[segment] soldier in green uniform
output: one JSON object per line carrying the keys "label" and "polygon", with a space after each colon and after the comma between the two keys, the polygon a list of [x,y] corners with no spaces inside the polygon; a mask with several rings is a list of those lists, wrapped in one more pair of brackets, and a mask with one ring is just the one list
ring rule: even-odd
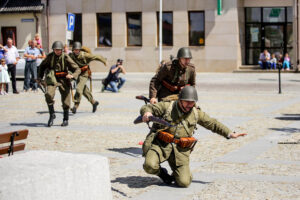
{"label": "soldier in green uniform", "polygon": [[[149,116],[154,116],[162,118],[171,124],[176,126],[169,128],[167,128],[157,124],[154,124],[143,145],[143,154],[145,157],[145,161],[143,167],[146,172],[150,174],[158,175],[165,183],[170,184],[174,181],[179,187],[188,187],[192,180],[192,176],[189,165],[189,157],[196,141],[196,139],[192,137],[197,124],[198,124],[228,139],[246,135],[246,133],[235,133],[215,119],[211,118],[198,107],[194,106],[198,99],[197,92],[195,88],[191,86],[186,86],[181,91],[179,95],[179,100],[170,102],[164,101],[154,104],[149,104],[142,107],[140,112],[144,122],[149,121]],[[160,167],[160,163],[164,162],[167,160],[173,172],[170,176],[165,168]]]}
{"label": "soldier in green uniform", "polygon": [[164,98],[171,95],[178,94],[182,88],[188,85],[195,86],[195,78],[196,74],[194,65],[190,63],[191,58],[192,60],[192,55],[189,48],[183,47],[178,50],[177,59],[175,59],[162,65],[161,67],[154,77],[150,80],[149,95],[150,103],[153,104],[157,103],[157,100],[160,101]]}
{"label": "soldier in green uniform", "polygon": [[89,89],[86,84],[91,75],[91,72],[89,67],[89,63],[92,61],[96,60],[101,62],[105,65],[106,65],[106,61],[105,57],[92,55],[81,50],[82,47],[80,42],[74,42],[72,51],[74,51],[70,54],[70,56],[76,63],[80,68],[81,69],[81,73],[78,78],[77,81],[76,93],[74,99],[74,107],[71,109],[74,114],[76,113],[77,109],[79,106],[83,94],[85,96],[92,105],[93,106],[93,110],[91,111],[95,112],[99,103],[98,101],[95,101],[90,90]]}
{"label": "soldier in green uniform", "polygon": [[46,101],[48,105],[50,117],[48,122],[48,126],[51,127],[55,118],[54,103],[55,90],[58,86],[61,96],[62,105],[64,112],[63,122],[60,126],[67,126],[68,124],[70,103],[71,99],[70,90],[71,92],[71,79],[76,79],[79,75],[81,71],[77,64],[67,55],[63,53],[63,44],[59,41],[55,41],[52,46],[53,51],[46,57],[40,65],[39,70],[37,82],[40,83],[46,73],[45,81],[47,85],[47,87],[45,95]]}

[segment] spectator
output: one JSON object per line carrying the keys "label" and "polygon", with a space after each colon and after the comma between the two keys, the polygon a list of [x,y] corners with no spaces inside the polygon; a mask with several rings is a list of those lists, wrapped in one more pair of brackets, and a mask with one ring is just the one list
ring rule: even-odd
{"label": "spectator", "polygon": [[266,48],[260,55],[259,62],[258,62],[261,68],[264,69],[269,69],[270,59],[270,54],[267,50]]}
{"label": "spectator", "polygon": [[66,54],[70,54],[71,52],[69,49],[68,45],[66,44],[65,43],[63,51],[65,55]]}
{"label": "spectator", "polygon": [[5,50],[2,44],[0,44],[0,61],[3,57],[4,59]]}
{"label": "spectator", "polygon": [[37,58],[37,66],[39,66],[44,58],[46,58],[46,56],[45,52],[41,47],[41,45],[37,44],[36,47],[39,51],[39,54]]}
{"label": "spectator", "polygon": [[40,35],[37,33],[36,32],[34,40],[36,41],[39,46],[40,44],[41,49],[42,48],[42,44],[40,39]]}
{"label": "spectator", "polygon": [[282,69],[284,70],[287,69],[285,70],[290,70],[290,59],[288,53],[286,53],[284,58],[283,63]]}
{"label": "spectator", "polygon": [[[16,87],[16,65],[19,59],[19,56],[17,48],[13,45],[12,46],[13,40],[10,38],[8,38],[7,41],[7,45],[4,47],[5,51],[5,56],[6,62],[8,69],[8,73],[12,74],[11,75],[12,85],[13,93],[15,94],[19,94]],[[8,91],[8,86],[7,84],[6,91],[7,93]]]}
{"label": "spectator", "polygon": [[272,69],[276,69],[276,66],[277,60],[274,53],[272,53],[272,59],[270,61],[270,68]]}
{"label": "spectator", "polygon": [[[35,40],[30,40],[29,42],[30,46],[25,49],[25,51],[24,56],[26,61],[24,73],[24,92],[27,92],[30,88],[30,80],[33,79],[33,80],[37,79],[37,69],[36,60],[39,54],[39,50],[35,47],[37,43],[36,42]],[[34,82],[32,88],[33,91],[37,91],[37,83]]]}
{"label": "spectator", "polygon": [[[106,79],[103,80],[102,85],[103,83],[102,90],[100,91],[104,92],[104,90],[107,90],[113,92],[118,92],[125,82],[125,79],[121,77],[119,77],[119,73],[121,72],[124,74],[126,74],[126,72],[123,66],[122,65],[123,61],[122,59],[118,59],[116,65],[113,65],[110,69],[109,73]],[[109,85],[110,87],[107,86]],[[117,84],[118,82],[118,86]]]}
{"label": "spectator", "polygon": [[[9,75],[8,76],[8,71],[7,71],[8,69],[4,58],[1,59],[0,72],[0,95],[7,95],[6,88],[6,84],[10,82]],[[2,87],[3,85],[3,89],[2,91]]]}

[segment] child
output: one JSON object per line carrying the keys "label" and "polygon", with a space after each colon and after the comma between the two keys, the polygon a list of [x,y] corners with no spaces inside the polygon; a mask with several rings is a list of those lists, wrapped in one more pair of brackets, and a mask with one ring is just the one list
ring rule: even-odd
{"label": "child", "polygon": [[273,53],[271,57],[272,57],[270,61],[270,69],[276,69],[276,66],[277,60],[274,53]]}
{"label": "child", "polygon": [[290,59],[288,53],[286,53],[284,58],[283,65],[283,71],[286,67],[286,70],[290,70]]}
{"label": "child", "polygon": [[[0,95],[7,95],[6,90],[6,84],[10,82],[10,80],[7,69],[8,69],[4,58],[1,59],[0,70]],[[2,85],[3,87],[3,92],[2,89]]]}
{"label": "child", "polygon": [[42,49],[42,45],[39,34],[37,33],[36,32],[34,40],[38,43],[36,44],[39,44]]}

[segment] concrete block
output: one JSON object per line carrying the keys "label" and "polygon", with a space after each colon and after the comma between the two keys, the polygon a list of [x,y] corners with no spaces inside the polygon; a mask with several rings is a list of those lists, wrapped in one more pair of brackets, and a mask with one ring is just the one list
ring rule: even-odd
{"label": "concrete block", "polygon": [[97,155],[85,154],[67,153],[52,151],[28,151],[28,152],[17,154],[13,156],[0,159],[0,199],[3,200],[81,200],[83,199],[88,200],[102,199],[100,200],[112,199],[108,159],[105,157]]}

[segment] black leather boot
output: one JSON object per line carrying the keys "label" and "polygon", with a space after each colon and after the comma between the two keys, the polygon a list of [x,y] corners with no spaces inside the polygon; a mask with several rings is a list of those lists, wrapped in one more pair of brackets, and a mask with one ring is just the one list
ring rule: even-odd
{"label": "black leather boot", "polygon": [[76,114],[78,106],[79,106],[79,104],[75,104],[73,107],[72,109],[71,107],[71,112],[74,114]]}
{"label": "black leather boot", "polygon": [[55,114],[54,107],[53,105],[48,105],[49,112],[50,116],[48,122],[48,127],[51,127],[53,124],[54,119],[56,118]]}
{"label": "black leather boot", "polygon": [[174,177],[168,174],[168,173],[167,169],[163,168],[160,168],[160,173],[158,175],[162,180],[163,182],[169,185],[172,184],[173,181],[175,181]]}
{"label": "black leather boot", "polygon": [[93,114],[95,111],[96,113],[97,107],[99,104],[98,100],[97,102],[96,100],[93,104]]}
{"label": "black leather boot", "polygon": [[61,125],[62,126],[68,126],[69,112],[69,110],[68,109],[64,109],[64,114],[63,121]]}

